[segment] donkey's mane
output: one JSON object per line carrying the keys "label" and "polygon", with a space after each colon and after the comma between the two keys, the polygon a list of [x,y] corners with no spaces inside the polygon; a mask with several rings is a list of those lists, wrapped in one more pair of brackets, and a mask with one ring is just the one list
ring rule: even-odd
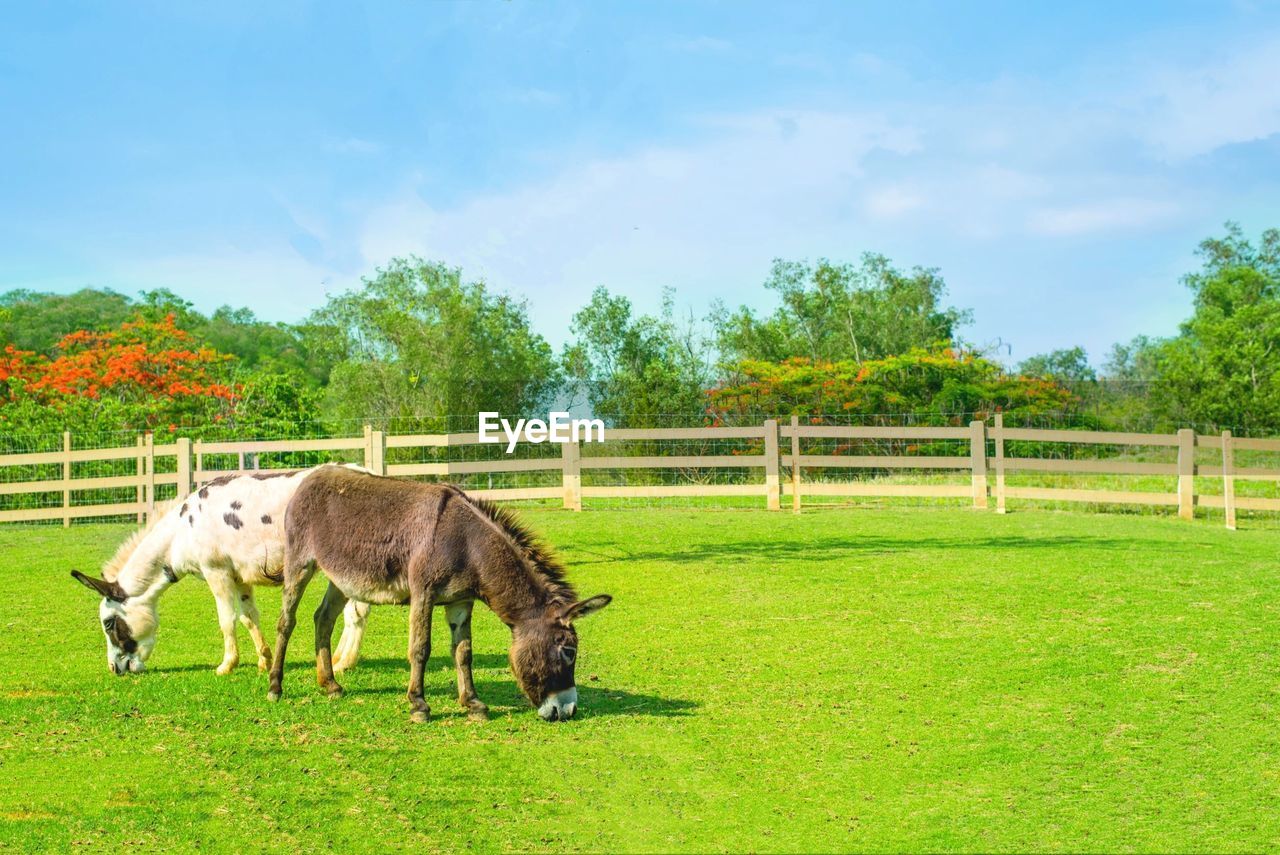
{"label": "donkey's mane", "polygon": [[486,499],[464,494],[465,500],[499,527],[524,555],[537,574],[548,586],[555,598],[573,602],[578,598],[574,590],[565,577],[565,569],[558,556],[509,509]]}
{"label": "donkey's mane", "polygon": [[145,526],[134,531],[122,542],[113,556],[103,567],[103,578],[107,581],[116,581],[120,572],[124,567],[128,560],[142,542],[158,523],[177,503],[176,499],[158,506],[155,511],[149,515],[149,519]]}

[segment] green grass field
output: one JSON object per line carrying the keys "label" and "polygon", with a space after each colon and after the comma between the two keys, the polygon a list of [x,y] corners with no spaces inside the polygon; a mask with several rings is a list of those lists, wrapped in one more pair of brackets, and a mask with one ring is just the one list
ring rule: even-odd
{"label": "green grass field", "polygon": [[[406,610],[382,606],[372,615],[363,664],[344,677],[346,697],[327,701],[313,685],[310,614],[324,585],[313,582],[294,641],[282,703],[266,702],[267,679],[248,663],[228,678],[213,675],[222,648],[211,597],[201,581],[184,581],[162,601],[160,642],[146,674],[119,679],[108,672],[93,596],[66,576],[70,568],[96,569],[127,530],[118,526],[0,528],[3,641],[0,645],[0,849],[257,851],[459,850],[1260,850],[1280,847],[1279,534],[1167,518],[1035,512],[1009,514],[895,508],[784,513],[642,509],[582,513],[531,511],[524,515],[561,551],[582,594],[612,593],[615,604],[580,626],[580,713],[571,723],[544,724],[520,697],[505,664],[507,630],[484,608],[475,609],[477,688],[494,713],[488,724],[469,723],[455,704],[444,622],[437,619],[427,690],[434,720],[418,727],[407,721]],[[261,593],[264,618],[274,625],[279,595]]]}

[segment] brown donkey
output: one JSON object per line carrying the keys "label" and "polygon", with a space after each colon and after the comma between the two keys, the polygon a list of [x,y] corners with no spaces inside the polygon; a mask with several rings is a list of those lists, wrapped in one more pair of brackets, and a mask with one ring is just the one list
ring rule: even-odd
{"label": "brown donkey", "polygon": [[579,602],[558,563],[508,511],[445,485],[421,484],[331,467],[317,471],[301,485],[285,512],[286,546],[281,614],[268,698],[279,699],[287,644],[295,625],[298,602],[318,566],[331,582],[314,616],[318,682],[331,696],[343,692],[333,675],[330,646],[335,620],[349,598],[373,604],[410,604],[409,691],[412,721],[426,721],[430,711],[423,695],[424,669],[429,656],[432,606],[444,605],[451,632],[459,700],[472,718],[484,719],[488,709],[476,696],[472,679],[471,615],[474,599],[486,603],[513,632],[509,660],[519,686],[545,721],[572,718],[578,704],[574,673],[578,642],[573,622],[606,606],[612,598],[604,594]]}

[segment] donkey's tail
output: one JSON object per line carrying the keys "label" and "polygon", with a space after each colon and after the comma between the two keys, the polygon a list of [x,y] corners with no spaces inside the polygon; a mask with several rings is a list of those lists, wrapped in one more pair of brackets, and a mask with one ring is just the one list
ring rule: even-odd
{"label": "donkey's tail", "polygon": [[284,578],[284,565],[283,558],[273,573],[269,551],[264,557],[261,569],[261,574],[271,585],[279,585],[283,584]]}

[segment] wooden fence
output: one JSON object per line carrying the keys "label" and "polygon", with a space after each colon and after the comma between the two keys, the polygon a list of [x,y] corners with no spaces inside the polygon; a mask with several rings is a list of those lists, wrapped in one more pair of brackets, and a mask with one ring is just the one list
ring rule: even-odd
{"label": "wooden fence", "polygon": [[[1236,497],[1237,479],[1280,480],[1280,469],[1234,466],[1235,452],[1280,452],[1280,439],[1233,438],[1229,432],[1206,437],[1185,429],[1172,434],[1006,428],[997,414],[990,424],[977,420],[963,427],[830,426],[768,420],[757,426],[660,429],[619,429],[607,431],[605,448],[650,451],[672,441],[739,441],[734,454],[583,454],[596,444],[564,443],[558,456],[388,463],[388,451],[481,445],[477,433],[389,435],[366,426],[362,436],[324,439],[205,442],[183,438],[157,446],[149,433],[127,447],[74,450],[71,434],[63,434],[61,451],[0,455],[0,477],[20,466],[44,472],[45,477],[0,480],[0,495],[40,494],[46,498],[42,506],[0,509],[0,522],[21,522],[135,515],[139,521],[156,510],[158,486],[174,485],[174,495],[184,495],[215,477],[256,471],[259,455],[282,453],[340,453],[381,474],[404,477],[560,472],[558,485],[468,489],[473,494],[499,500],[559,500],[565,509],[582,510],[584,499],[757,496],[769,510],[782,509],[784,492],[797,512],[805,497],[907,497],[965,499],[975,508],[987,508],[991,497],[999,514],[1016,500],[1168,506],[1189,519],[1197,506],[1223,509],[1228,528],[1235,527],[1237,509],[1280,511],[1280,498]],[[1007,485],[1007,476],[1014,471],[1085,475],[1165,476],[1177,482],[1172,492]],[[745,472],[737,483],[583,485],[583,470],[718,470]],[[1136,460],[1131,457],[1010,456],[1005,451],[1020,444],[1041,450],[1059,448],[1074,452],[1089,446],[1162,449],[1173,461]],[[137,464],[131,474],[72,478],[75,464],[133,459]],[[951,483],[903,483],[888,473],[952,473]],[[132,501],[84,502],[83,493],[132,489]],[[1221,478],[1222,494],[1196,494],[1195,477]],[[881,476],[852,480],[831,478],[831,474],[860,470]],[[895,444],[938,453],[878,453]],[[234,467],[208,467],[209,457],[236,459]],[[1207,449],[1214,462],[1197,463],[1197,449]],[[839,453],[855,446],[877,453]],[[53,466],[61,477],[47,477]]]}

